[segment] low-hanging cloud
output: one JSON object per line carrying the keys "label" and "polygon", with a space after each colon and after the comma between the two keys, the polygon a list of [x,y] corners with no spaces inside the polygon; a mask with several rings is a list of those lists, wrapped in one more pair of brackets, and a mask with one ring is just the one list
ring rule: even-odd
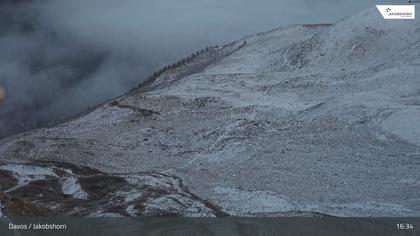
{"label": "low-hanging cloud", "polygon": [[7,97],[0,105],[0,138],[24,130],[45,125],[56,120],[61,120],[84,110],[107,99],[121,94],[142,81],[159,68],[206,46],[224,43],[252,33],[256,33],[287,24],[306,23],[333,22],[359,9],[373,5],[374,1],[364,1],[326,0],[318,1],[302,0],[298,1],[286,0],[225,0],[221,1],[207,0],[118,0],[1,0],[0,5],[0,85],[5,88]]}

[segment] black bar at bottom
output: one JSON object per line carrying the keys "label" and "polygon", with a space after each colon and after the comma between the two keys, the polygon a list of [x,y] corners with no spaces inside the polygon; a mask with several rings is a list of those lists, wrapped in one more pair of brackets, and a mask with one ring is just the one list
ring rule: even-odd
{"label": "black bar at bottom", "polygon": [[267,235],[295,235],[326,236],[360,236],[415,235],[420,236],[420,218],[342,218],[329,217],[325,218],[24,218],[12,219],[0,218],[0,236],[36,236],[63,235],[75,236],[79,235],[94,236],[115,236],[164,235],[177,236],[186,235],[190,236],[223,235],[248,235],[252,236]]}

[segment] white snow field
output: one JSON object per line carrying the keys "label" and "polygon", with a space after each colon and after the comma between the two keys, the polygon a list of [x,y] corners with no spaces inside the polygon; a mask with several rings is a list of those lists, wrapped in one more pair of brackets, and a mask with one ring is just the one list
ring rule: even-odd
{"label": "white snow field", "polygon": [[[90,113],[54,127],[36,130],[0,140],[0,160],[7,163],[29,162],[35,160],[49,160],[89,166],[110,173],[130,173],[144,171],[154,171],[178,176],[192,193],[220,207],[229,214],[241,216],[284,214],[291,211],[316,212],[340,216],[420,216],[420,62],[420,20],[384,20],[375,7],[331,25],[294,25],[251,36],[199,56],[186,64],[167,70],[156,79],[123,96],[100,106]],[[171,202],[155,200],[152,205],[162,204],[163,209]]]}

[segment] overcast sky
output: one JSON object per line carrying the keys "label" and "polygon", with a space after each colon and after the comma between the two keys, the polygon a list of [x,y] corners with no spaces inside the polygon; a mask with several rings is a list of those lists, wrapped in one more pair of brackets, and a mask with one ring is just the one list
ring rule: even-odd
{"label": "overcast sky", "polygon": [[84,40],[101,44],[100,46],[132,51],[133,47],[142,51],[151,48],[155,49],[159,43],[159,47],[171,54],[186,53],[195,48],[212,44],[234,40],[246,35],[269,30],[284,25],[300,23],[311,23],[334,22],[365,8],[374,6],[377,1],[366,0],[229,0],[120,0],[53,0],[42,9],[43,22],[49,24],[56,30],[68,34],[78,40]]}
{"label": "overcast sky", "polygon": [[84,110],[100,102],[123,93],[158,69],[206,46],[226,43],[247,35],[265,31],[289,24],[306,23],[324,23],[335,22],[358,11],[375,5],[380,1],[367,0],[179,0],[0,0],[0,83],[6,90],[6,100],[0,106],[0,138],[11,130],[31,128],[34,122],[62,118]]}

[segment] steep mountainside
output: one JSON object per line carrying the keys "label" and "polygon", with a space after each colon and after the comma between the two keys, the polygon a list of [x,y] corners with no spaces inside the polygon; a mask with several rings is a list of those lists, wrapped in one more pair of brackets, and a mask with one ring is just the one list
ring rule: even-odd
{"label": "steep mountainside", "polygon": [[[188,189],[188,202],[194,195],[228,215],[282,215],[286,212],[316,212],[341,216],[420,216],[420,21],[385,21],[375,9],[369,9],[333,25],[294,25],[248,37],[223,47],[217,47],[164,70],[147,82],[127,94],[99,107],[91,113],[55,127],[37,130],[12,137],[0,141],[0,157],[5,164],[44,161],[62,162],[96,168],[102,172],[122,175],[132,173],[151,172],[172,178],[180,178]],[[215,211],[205,205],[199,205],[203,215],[216,215]],[[185,215],[192,212],[189,207],[178,210]]]}

